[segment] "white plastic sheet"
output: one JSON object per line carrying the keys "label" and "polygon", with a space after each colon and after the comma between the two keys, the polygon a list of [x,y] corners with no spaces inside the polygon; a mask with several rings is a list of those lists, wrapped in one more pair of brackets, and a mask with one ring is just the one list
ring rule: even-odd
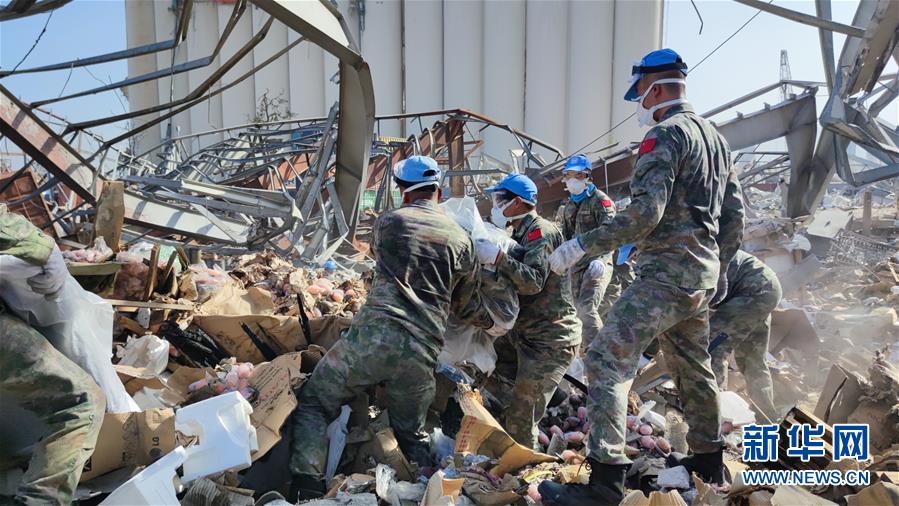
{"label": "white plastic sheet", "polygon": [[72,276],[68,275],[63,288],[53,301],[32,291],[26,281],[30,277],[41,272],[41,268],[9,255],[0,255],[0,297],[12,312],[43,334],[54,347],[93,377],[106,396],[107,412],[113,413],[141,411],[127,392],[111,364],[112,347],[113,310],[111,305],[95,294],[85,291]]}
{"label": "white plastic sheet", "polygon": [[346,439],[348,430],[347,425],[351,412],[351,408],[347,405],[343,405],[339,416],[327,427],[327,434],[329,441],[329,450],[326,464],[325,481],[327,484],[335,474],[341,457],[346,444]]}
{"label": "white plastic sheet", "polygon": [[167,340],[163,339],[151,334],[135,338],[129,337],[124,347],[119,346],[116,355],[120,358],[119,365],[123,365],[147,370],[157,375],[161,374],[167,367],[170,346]]}
{"label": "white plastic sheet", "polygon": [[[448,364],[471,363],[488,375],[494,370],[497,356],[493,346],[494,339],[481,329],[460,320],[451,315],[448,321],[444,341],[444,348],[438,358],[440,362]],[[441,204],[442,209],[472,236],[472,240],[487,239],[498,245],[505,253],[517,244],[504,230],[482,221],[472,197],[450,199]],[[480,294],[483,302],[495,321],[511,329],[518,315],[519,307],[518,297],[514,288],[508,280],[487,269],[482,269]]]}

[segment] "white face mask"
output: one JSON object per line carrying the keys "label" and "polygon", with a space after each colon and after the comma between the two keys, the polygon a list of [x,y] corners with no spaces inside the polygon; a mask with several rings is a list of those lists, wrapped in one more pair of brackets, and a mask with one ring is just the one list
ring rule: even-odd
{"label": "white face mask", "polygon": [[511,221],[527,216],[528,213],[526,213],[514,216],[508,217],[503,214],[505,209],[509,207],[514,200],[510,200],[504,205],[498,206],[495,202],[491,210],[491,222],[499,228],[506,228]]}
{"label": "white face mask", "polygon": [[587,188],[587,184],[586,180],[582,180],[573,178],[568,178],[565,183],[567,191],[572,195],[580,195]]}
{"label": "white face mask", "polygon": [[637,102],[637,114],[640,127],[649,126],[653,126],[658,123],[654,117],[654,113],[658,110],[667,107],[680,104],[687,103],[686,98],[680,98],[667,101],[657,104],[648,109],[644,108],[643,102],[648,94],[657,84],[676,83],[685,84],[685,80],[676,78],[668,78],[655,81],[644,93]]}

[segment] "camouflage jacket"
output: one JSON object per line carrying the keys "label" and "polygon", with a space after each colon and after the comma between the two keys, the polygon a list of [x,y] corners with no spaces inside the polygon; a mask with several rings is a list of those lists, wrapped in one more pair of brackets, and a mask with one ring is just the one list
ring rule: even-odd
{"label": "camouflage jacket", "polygon": [[577,317],[569,277],[561,277],[550,270],[548,260],[551,253],[563,240],[561,233],[555,225],[533,212],[520,220],[513,230],[512,237],[519,245],[500,258],[497,270],[511,281],[519,295],[519,315],[513,330],[523,339],[542,344],[573,346],[581,343],[580,323]]}
{"label": "camouflage jacket", "polygon": [[739,296],[756,298],[762,296],[774,296],[779,300],[781,292],[781,287],[775,272],[758,258],[744,251],[739,250],[728,265],[726,271],[728,286],[728,292],[721,304],[723,304],[735,297]]}
{"label": "camouflage jacket", "polygon": [[0,254],[11,255],[36,265],[43,265],[47,260],[55,245],[54,240],[43,233],[23,216],[8,211],[5,204],[0,203]]}
{"label": "camouflage jacket", "polygon": [[[576,236],[590,231],[606,223],[610,222],[616,213],[615,205],[609,197],[598,188],[594,188],[591,194],[579,203],[569,199],[565,203],[561,216],[561,228],[564,239],[569,240]],[[598,255],[585,255],[571,270],[573,275],[584,271],[592,260],[599,259],[611,266],[613,251]]]}
{"label": "camouflage jacket", "polygon": [[480,270],[473,243],[468,234],[435,204],[426,200],[419,200],[381,215],[374,224],[371,247],[376,260],[375,275],[365,304],[355,318],[354,325],[385,318],[395,321],[422,342],[439,352],[442,345],[448,317],[451,311],[458,318],[483,328],[490,328],[494,322],[482,304],[479,292]]}
{"label": "camouflage jacket", "polygon": [[[688,103],[668,108],[658,125],[649,130],[640,146],[630,187],[632,203],[608,223],[578,236],[589,254],[600,254],[622,244],[635,243],[640,250],[639,263],[641,276],[688,289],[708,289],[716,287],[722,264],[726,266],[739,247],[742,236],[743,217],[742,196],[735,172],[731,169],[730,150],[726,141],[710,122],[696,115]],[[725,233],[719,236],[719,225],[723,225]]]}

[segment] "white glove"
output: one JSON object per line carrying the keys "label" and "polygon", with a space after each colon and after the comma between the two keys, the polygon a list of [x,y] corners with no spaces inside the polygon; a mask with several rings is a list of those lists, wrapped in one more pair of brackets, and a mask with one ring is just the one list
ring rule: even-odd
{"label": "white glove", "polygon": [[48,296],[54,295],[61,290],[68,275],[68,271],[64,260],[58,247],[54,247],[47,261],[42,267],[42,272],[27,279],[27,283],[35,293],[42,294]]}
{"label": "white glove", "polygon": [[499,246],[486,239],[477,239],[475,242],[475,247],[480,263],[487,265],[494,265],[499,254],[500,250]]}
{"label": "white glove", "polygon": [[590,278],[594,279],[598,279],[602,277],[605,271],[605,265],[603,261],[598,259],[594,259],[596,260],[591,261],[589,265],[587,270],[587,274]]}
{"label": "white glove", "polygon": [[559,275],[563,274],[579,261],[585,255],[585,251],[581,246],[576,237],[561,244],[551,255],[549,259],[550,266],[552,271]]}

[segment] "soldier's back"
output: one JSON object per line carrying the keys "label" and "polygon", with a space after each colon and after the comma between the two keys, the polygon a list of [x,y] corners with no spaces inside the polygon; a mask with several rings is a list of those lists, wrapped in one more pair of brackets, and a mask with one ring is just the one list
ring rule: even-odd
{"label": "soldier's back", "polygon": [[461,273],[468,273],[477,266],[472,242],[465,231],[435,204],[429,201],[420,200],[386,213],[379,217],[374,226],[372,245],[376,260],[375,276],[365,305],[357,316],[356,324],[369,319],[389,319],[402,326],[416,337],[437,347],[441,344],[455,286]]}

